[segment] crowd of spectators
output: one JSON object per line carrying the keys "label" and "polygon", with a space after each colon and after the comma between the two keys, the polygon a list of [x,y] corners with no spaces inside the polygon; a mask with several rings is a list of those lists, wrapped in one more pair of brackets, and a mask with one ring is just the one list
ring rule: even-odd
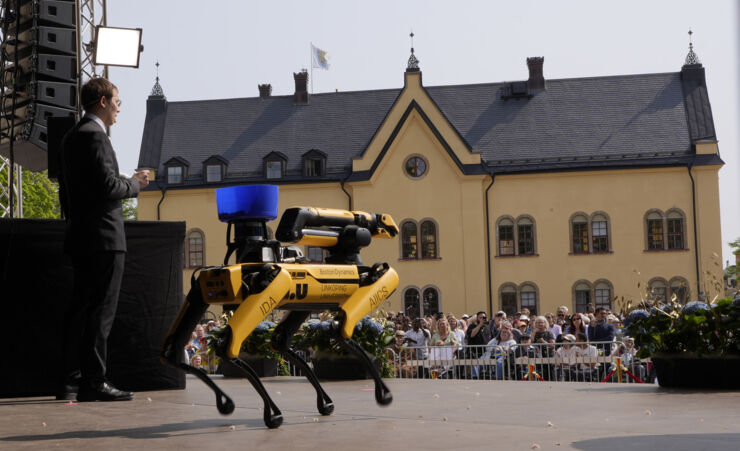
{"label": "crowd of spectators", "polygon": [[[471,316],[464,313],[459,319],[453,314],[439,313],[411,319],[402,313],[389,314],[387,319],[395,326],[395,343],[391,346],[398,375],[402,377],[434,377],[520,379],[533,371],[531,367],[515,364],[518,357],[555,357],[535,367],[536,376],[551,380],[599,380],[616,368],[614,363],[599,361],[598,357],[616,355],[640,380],[645,378],[646,366],[637,359],[633,340],[624,336],[620,318],[606,308],[589,306],[588,312],[570,314],[567,306],[560,306],[555,314],[533,315],[526,308],[510,317],[503,311],[497,312],[491,321],[483,311]],[[418,364],[420,360],[443,361],[439,366]],[[470,364],[471,359],[489,362],[485,365]],[[458,365],[455,361],[464,359],[467,366]],[[435,347],[446,348],[444,352]]]}

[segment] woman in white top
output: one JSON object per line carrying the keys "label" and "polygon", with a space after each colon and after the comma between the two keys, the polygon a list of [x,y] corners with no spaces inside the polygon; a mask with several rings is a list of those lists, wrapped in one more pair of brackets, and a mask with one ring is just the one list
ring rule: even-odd
{"label": "woman in white top", "polygon": [[496,378],[502,381],[504,373],[503,368],[505,359],[508,359],[508,352],[512,346],[516,346],[516,341],[513,339],[512,328],[509,322],[503,322],[499,336],[489,341],[487,348],[487,353],[495,357],[497,362],[496,365]]}

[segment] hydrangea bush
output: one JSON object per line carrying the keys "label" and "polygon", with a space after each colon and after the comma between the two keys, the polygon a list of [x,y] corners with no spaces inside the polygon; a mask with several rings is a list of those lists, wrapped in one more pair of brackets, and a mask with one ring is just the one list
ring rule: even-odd
{"label": "hydrangea bush", "polygon": [[659,353],[669,354],[690,353],[701,355],[740,355],[740,300],[723,299],[709,305],[703,302],[695,301],[683,305],[676,303],[664,304],[659,302],[644,305],[645,309],[632,310],[627,316],[625,322],[628,335],[635,339],[635,343],[639,348],[638,357],[646,357]]}
{"label": "hydrangea bush", "polygon": [[[362,320],[356,324],[352,338],[368,353],[381,362],[382,366],[381,374],[385,377],[391,376],[393,372],[388,355],[384,350],[393,340],[394,329],[393,324],[384,320],[376,320],[366,315]],[[349,355],[333,337],[332,326],[333,319],[323,321],[311,320],[303,324],[300,330],[293,337],[295,346],[299,348],[332,353],[343,356]]]}

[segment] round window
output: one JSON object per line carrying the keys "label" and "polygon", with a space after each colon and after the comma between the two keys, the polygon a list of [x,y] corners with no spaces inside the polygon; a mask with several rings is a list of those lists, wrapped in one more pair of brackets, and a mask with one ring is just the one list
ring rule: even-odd
{"label": "round window", "polygon": [[427,169],[427,163],[422,157],[418,156],[412,156],[406,160],[405,167],[404,169],[409,176],[416,178],[422,177],[426,173]]}

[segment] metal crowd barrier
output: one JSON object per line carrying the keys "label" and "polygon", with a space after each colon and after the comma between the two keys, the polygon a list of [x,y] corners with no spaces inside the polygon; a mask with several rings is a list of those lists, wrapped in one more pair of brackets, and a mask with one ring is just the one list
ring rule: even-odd
{"label": "metal crowd barrier", "polygon": [[541,343],[526,345],[513,345],[508,349],[484,345],[407,347],[399,350],[387,349],[392,362],[395,377],[407,379],[464,379],[550,381],[635,383],[652,382],[650,359],[638,359],[631,352],[625,351],[623,342],[590,342],[584,345],[577,343]]}

